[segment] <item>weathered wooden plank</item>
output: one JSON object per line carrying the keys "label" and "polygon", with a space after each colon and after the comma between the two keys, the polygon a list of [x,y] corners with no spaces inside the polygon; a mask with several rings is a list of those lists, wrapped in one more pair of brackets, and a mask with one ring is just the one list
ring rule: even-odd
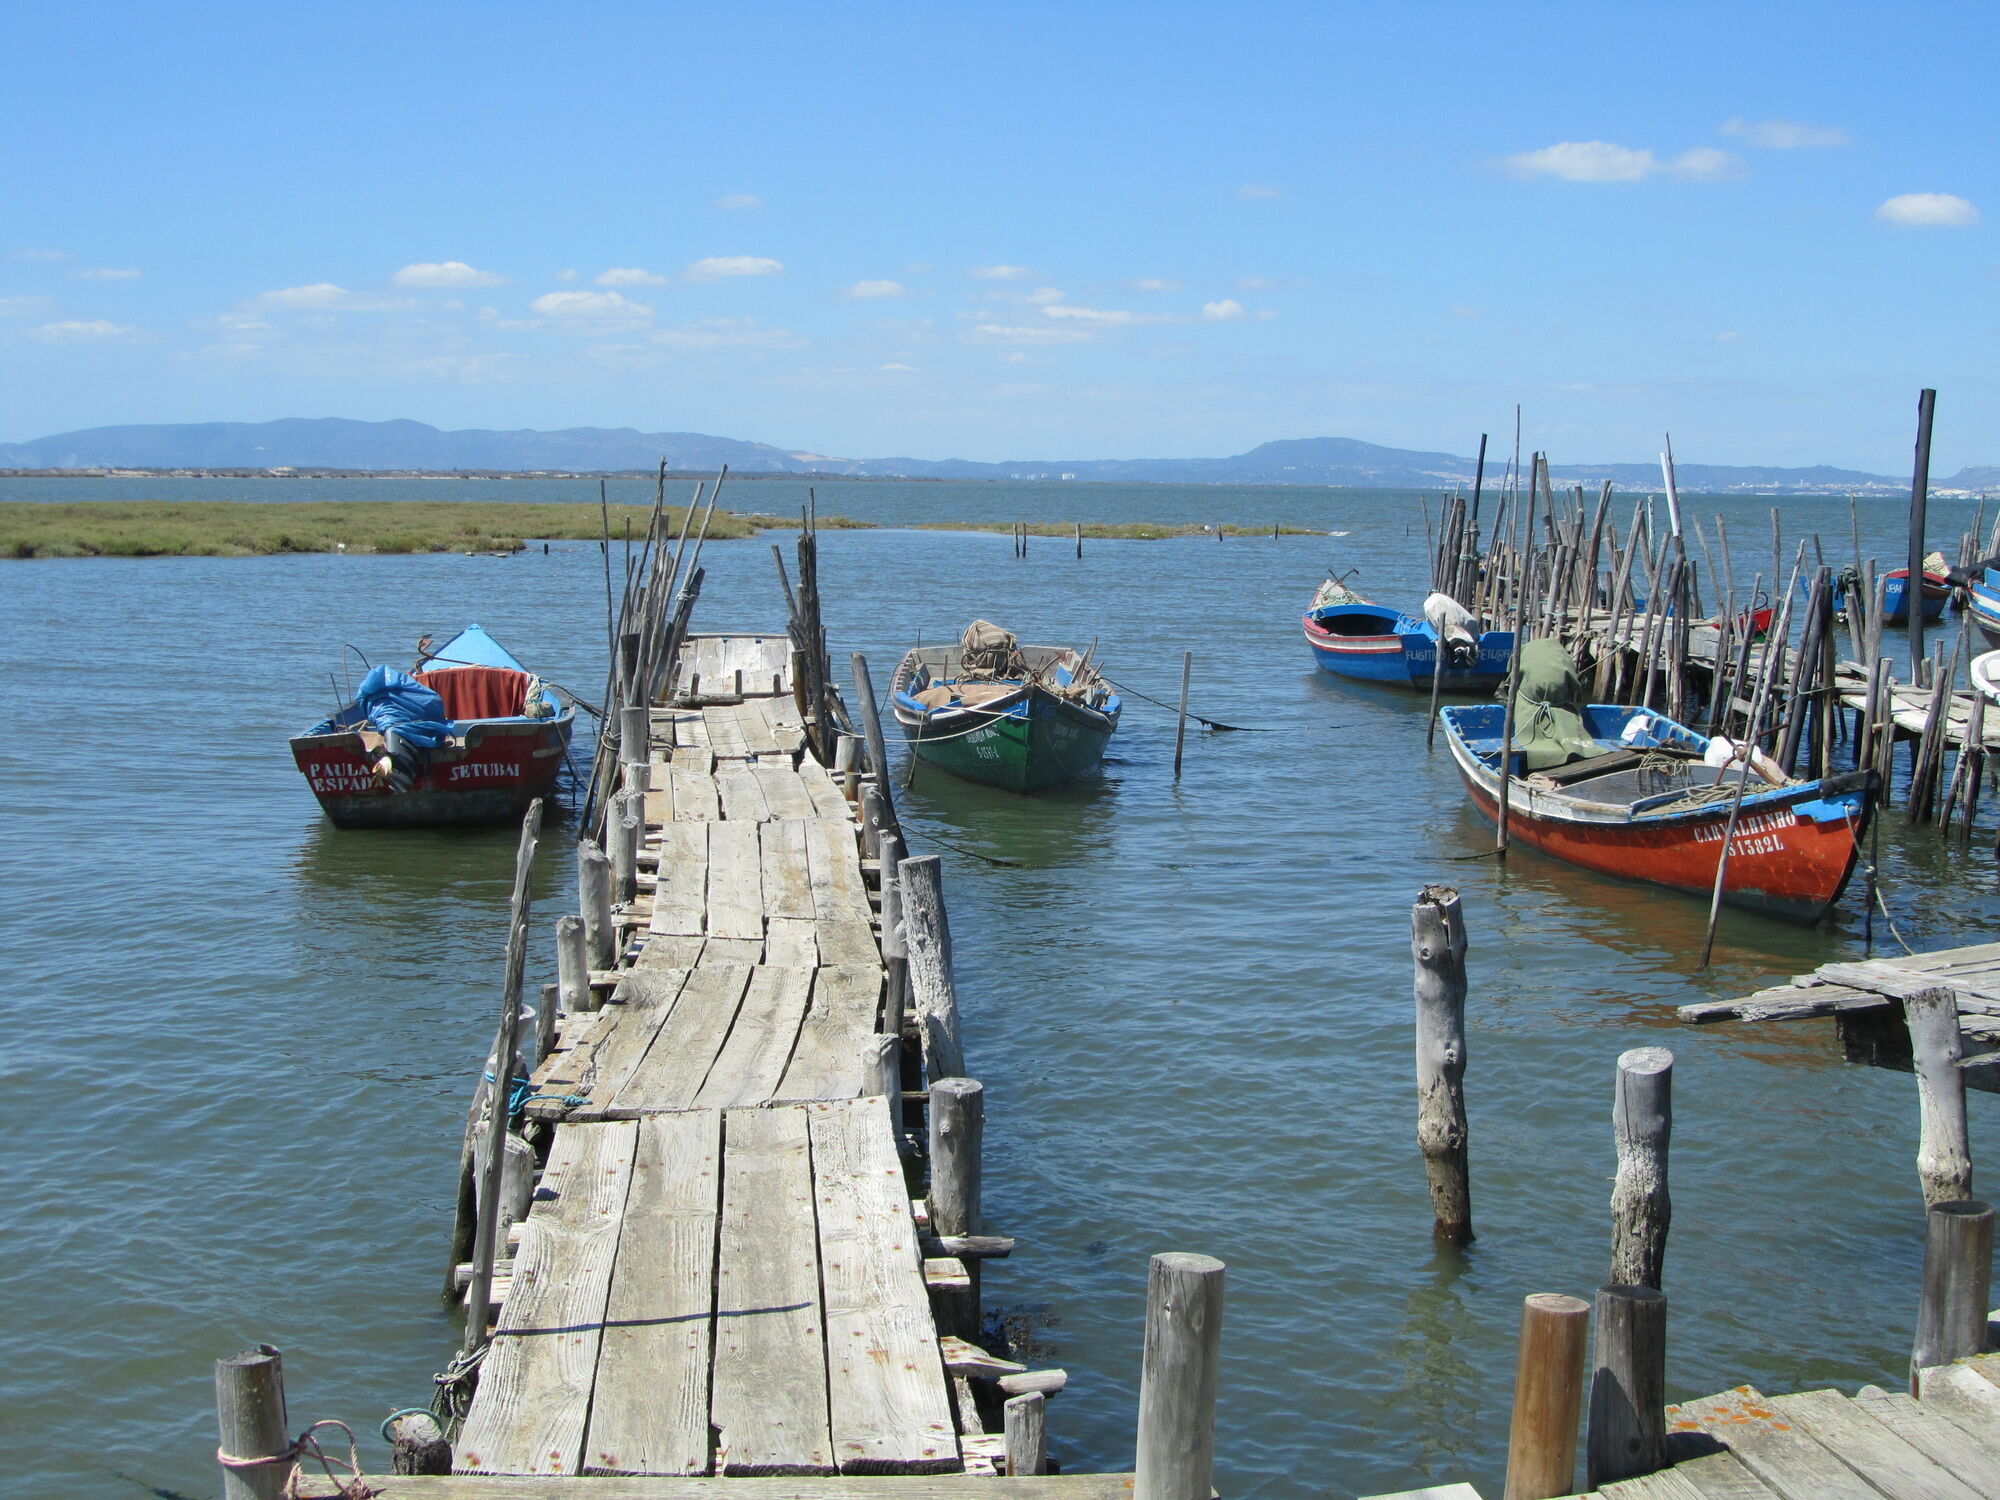
{"label": "weathered wooden plank", "polygon": [[600,1118],[642,1064],[659,1031],[671,1013],[691,971],[650,967],[626,971],[605,1013],[614,1017],[613,1026],[597,1041],[591,1061],[566,1092],[588,1094],[588,1101],[571,1108],[568,1118],[574,1122]]}
{"label": "weathered wooden plank", "polygon": [[883,974],[877,966],[823,967],[815,973],[811,1004],[776,1098],[796,1100],[853,1098],[863,1092],[862,1050],[865,1040],[878,1032]]}
{"label": "weathered wooden plank", "polygon": [[745,758],[750,752],[743,729],[742,704],[712,706],[704,711],[709,745],[719,761]]}
{"label": "weathered wooden plank", "polygon": [[1776,1500],[1776,1493],[1750,1472],[1734,1454],[1724,1451],[1684,1460],[1669,1469],[1642,1479],[1612,1483],[1602,1489],[1606,1500],[1665,1500]]}
{"label": "weathered wooden plank", "polygon": [[873,925],[865,920],[827,917],[819,921],[817,935],[822,964],[842,966],[880,966],[881,956]]}
{"label": "weathered wooden plank", "polygon": [[760,783],[773,819],[803,819],[819,816],[819,810],[798,770],[781,763],[759,762],[749,767]]}
{"label": "weathered wooden plank", "polygon": [[705,939],[695,935],[665,935],[654,933],[648,937],[634,966],[638,968],[695,968],[705,950]]}
{"label": "weathered wooden plank", "polygon": [[672,1011],[656,1034],[643,1062],[615,1097],[600,1101],[601,1106],[627,1116],[690,1108],[730,1030],[751,973],[749,965],[710,960],[705,951],[704,962],[688,978]]}
{"label": "weathered wooden plank", "polygon": [[802,782],[820,817],[847,820],[852,818],[852,812],[828,771],[808,755],[799,761],[798,772]]}
{"label": "weathered wooden plank", "polygon": [[1669,1434],[1701,1432],[1729,1448],[1756,1477],[1786,1500],[1882,1500],[1882,1492],[1857,1474],[1825,1447],[1776,1413],[1770,1402],[1752,1387],[1741,1386],[1724,1393],[1666,1407]]}
{"label": "weathered wooden plank", "polygon": [[[897,1477],[873,1483],[829,1475],[823,1478],[717,1478],[652,1476],[629,1478],[537,1478],[387,1475],[370,1472],[367,1482],[386,1500],[1132,1500],[1133,1476],[1129,1473],[1089,1473],[1001,1478],[960,1474]],[[325,1477],[301,1476],[302,1500],[338,1500],[337,1490]]]}
{"label": "weathered wooden plank", "polygon": [[584,1471],[593,1474],[707,1474],[712,1456],[708,1398],[713,1281],[721,1175],[721,1119],[715,1112],[650,1117],[638,1123],[634,1164],[618,1257],[615,1262],[584,1452]]}
{"label": "weathered wooden plank", "polygon": [[761,858],[757,824],[722,821],[710,827],[707,902],[707,933],[714,937],[763,940],[763,905],[761,891]]}
{"label": "weathered wooden plank", "polygon": [[674,813],[677,821],[714,821],[720,818],[719,799],[713,775],[684,768],[677,764],[670,768],[673,786]]}
{"label": "weathered wooden plank", "polygon": [[758,939],[737,939],[712,937],[707,939],[704,949],[704,959],[718,962],[726,962],[752,966],[765,962],[766,944]]}
{"label": "weathered wooden plank", "polygon": [[771,918],[812,919],[817,913],[808,858],[805,822],[793,819],[766,823],[759,828],[762,889],[765,914]]}
{"label": "weathered wooden plank", "polygon": [[[707,722],[699,711],[679,713],[674,723],[674,744],[677,752],[683,747],[709,749]],[[674,764],[678,766],[682,763],[677,753]]]}
{"label": "weathered wooden plank", "polygon": [[1950,969],[1942,965],[1920,969],[1913,964],[1901,965],[1879,960],[1871,962],[1828,964],[1815,971],[1829,982],[1868,990],[1902,999],[1941,984],[1953,988],[1961,1005],[1977,1001],[1985,1007],[2000,1007],[2000,991],[1983,989],[1952,973]]}
{"label": "weathered wooden plank", "polygon": [[804,825],[811,885],[816,915],[823,920],[870,920],[871,910],[861,872],[854,827],[842,819],[822,818],[807,821]]}
{"label": "weathered wooden plank", "polygon": [[812,990],[813,970],[760,966],[752,970],[749,986],[729,1033],[693,1103],[702,1109],[761,1104],[777,1096],[778,1086],[791,1059]]}
{"label": "weathered wooden plank", "polygon": [[834,1467],[829,1431],[820,1280],[807,1116],[801,1108],[731,1110],[724,1116],[724,1173],[717,1273],[717,1307],[710,1420],[718,1431],[724,1475],[829,1473]]}
{"label": "weathered wooden plank", "polygon": [[2000,1389],[1973,1372],[1954,1365],[1923,1370],[1919,1374],[1921,1404],[1923,1408],[1952,1422],[1984,1451],[2000,1456]]}
{"label": "weathered wooden plank", "polygon": [[771,815],[761,784],[748,763],[731,762],[718,766],[716,781],[723,819],[754,822],[766,821]]}
{"label": "weathered wooden plank", "polygon": [[1880,994],[1839,985],[1816,983],[1804,986],[1790,985],[1769,988],[1740,999],[1704,1001],[1678,1007],[1676,1015],[1683,1023],[1702,1024],[1723,1021],[1763,1022],[1814,1019],[1854,1010],[1887,1009],[1893,1003]]}
{"label": "weathered wooden plank", "polygon": [[816,923],[812,921],[773,917],[767,919],[763,961],[774,966],[817,968],[820,962]]}
{"label": "weathered wooden plank", "polygon": [[701,936],[705,933],[708,869],[709,824],[683,821],[667,824],[662,831],[654,904],[649,926],[654,934],[688,937]]}
{"label": "weathered wooden plank", "polygon": [[1927,1401],[1920,1402],[1904,1392],[1894,1392],[1871,1386],[1862,1388],[1853,1399],[1856,1406],[1983,1495],[2000,1496],[2000,1449],[1992,1445],[2000,1436],[2000,1424],[1987,1419],[1982,1422],[1989,1440],[1983,1443],[1959,1425],[1952,1416]]}
{"label": "weathered wooden plank", "polygon": [[645,812],[644,819],[649,828],[673,822],[672,776],[663,766],[652,779],[657,785],[650,785],[645,795]]}
{"label": "weathered wooden plank", "polygon": [[[776,755],[781,748],[768,711],[769,698],[744,702],[737,725],[747,751],[752,756]],[[769,673],[752,669],[766,690],[769,686]]]}
{"label": "weathered wooden plank", "polygon": [[1966,1483],[1860,1406],[1832,1390],[1799,1393],[1773,1398],[1770,1403],[1778,1422],[1790,1421],[1885,1494],[1900,1500],[1980,1500],[1993,1494]]}
{"label": "weathered wooden plank", "polygon": [[836,1463],[842,1473],[944,1472],[959,1466],[951,1397],[919,1267],[915,1231],[886,1101],[880,1097],[810,1106],[813,1170],[824,1294],[830,1425]]}
{"label": "weathered wooden plank", "polygon": [[636,1128],[627,1124],[558,1127],[551,1148],[550,1163],[516,1255],[513,1283],[482,1368],[479,1388],[457,1445],[457,1466],[468,1473],[577,1474],[620,1227],[632,1170]]}

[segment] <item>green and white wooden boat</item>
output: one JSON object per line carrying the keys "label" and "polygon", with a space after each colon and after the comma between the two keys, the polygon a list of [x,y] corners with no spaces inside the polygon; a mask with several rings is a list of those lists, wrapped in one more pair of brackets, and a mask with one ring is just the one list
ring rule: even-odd
{"label": "green and white wooden boat", "polygon": [[977,621],[956,646],[919,647],[904,657],[891,682],[893,713],[919,759],[966,779],[1015,791],[1036,791],[1077,779],[1097,766],[1121,713],[1122,701],[1083,655],[1068,647],[1018,645],[1011,634]]}

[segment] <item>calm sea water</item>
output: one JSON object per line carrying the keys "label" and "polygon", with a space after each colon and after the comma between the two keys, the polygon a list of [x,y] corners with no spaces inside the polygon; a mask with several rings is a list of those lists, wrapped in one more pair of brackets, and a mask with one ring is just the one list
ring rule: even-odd
{"label": "calm sea water", "polygon": [[[1664,1044],[1677,1052],[1670,1394],[1896,1382],[1907,1358],[1922,1244],[1911,1078],[1841,1065],[1829,1026],[1683,1029],[1672,1008],[1862,952],[1859,892],[1813,932],[1725,913],[1713,968],[1696,973],[1703,908],[1522,855],[1495,866],[1442,751],[1427,756],[1419,698],[1340,686],[1311,669],[1295,617],[1331,560],[1390,600],[1420,591],[1424,524],[1411,495],[1151,486],[851,485],[822,488],[821,508],[890,523],[948,518],[1288,520],[1349,535],[1140,543],[1036,544],[1016,562],[1003,535],[826,532],[821,567],[835,651],[866,650],[880,680],[903,649],[988,615],[1037,640],[1089,642],[1127,686],[1170,699],[1182,650],[1194,650],[1197,711],[1266,732],[1197,734],[1173,783],[1170,715],[1135,701],[1100,779],[1025,800],[922,773],[903,797],[914,850],[944,852],[970,1060],[989,1090],[987,1216],[1022,1247],[987,1275],[988,1303],[1017,1310],[1072,1383],[1050,1412],[1054,1446],[1072,1469],[1130,1464],[1147,1255],[1193,1248],[1229,1262],[1217,1483],[1227,1495],[1354,1495],[1464,1477],[1499,1492],[1519,1298],[1534,1290],[1588,1294],[1607,1272],[1611,1083],[1621,1049]],[[539,670],[595,699],[603,676],[602,570],[595,548],[558,543],[547,556],[49,561],[0,565],[1,683],[21,722],[0,747],[0,954],[6,969],[8,1148],[0,1162],[15,1231],[0,1265],[0,1405],[14,1495],[213,1494],[211,1360],[260,1339],[285,1350],[293,1420],[339,1415],[367,1434],[364,1461],[386,1462],[373,1427],[392,1406],[424,1403],[454,1336],[438,1298],[462,1114],[497,1001],[513,833],[344,833],[327,826],[289,762],[284,737],[326,712],[346,641],[372,660],[403,661],[416,637],[478,619]],[[1428,881],[1459,885],[1471,934],[1468,1079],[1477,1242],[1463,1254],[1434,1248],[1413,1116],[1408,908]],[[1882,849],[1887,903],[1917,947],[1987,939],[2000,913],[1988,825],[1968,852],[1888,819]],[[769,628],[780,616],[768,546],[712,544],[701,626]],[[564,838],[551,838],[538,878],[533,977],[553,970],[551,927],[574,889]],[[1768,503],[1725,501],[1740,574],[1770,567]],[[1784,523],[1848,550],[1845,502],[1790,501]],[[1889,505],[1864,509],[1865,546],[1894,554],[1902,517]],[[70,481],[51,498],[162,493],[158,481]],[[782,513],[804,487],[743,485],[735,503]],[[1934,535],[1951,545],[1970,517],[1940,503]],[[206,494],[258,496],[262,485],[182,481]],[[1995,1101],[1974,1096],[1975,1154]]]}

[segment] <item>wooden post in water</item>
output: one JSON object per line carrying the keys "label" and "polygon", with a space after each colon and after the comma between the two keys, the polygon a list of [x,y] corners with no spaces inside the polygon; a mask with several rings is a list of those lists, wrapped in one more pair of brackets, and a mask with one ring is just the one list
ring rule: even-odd
{"label": "wooden post in water", "polygon": [[1176,725],[1173,765],[1173,777],[1177,782],[1181,773],[1193,652],[1187,650],[1184,654],[1180,694]]}
{"label": "wooden post in water", "polygon": [[857,695],[857,707],[860,712],[876,788],[881,795],[885,826],[900,829],[889,784],[888,755],[876,697],[865,656],[857,652],[851,655],[851,663]]}
{"label": "wooden post in water", "polygon": [[294,1467],[293,1443],[289,1437],[281,1358],[275,1346],[263,1344],[214,1363],[219,1440],[217,1458],[223,1469],[223,1500],[280,1500],[288,1487],[288,1479]]}
{"label": "wooden post in water", "polygon": [[928,1135],[930,1172],[929,1204],[933,1233],[943,1236],[971,1236],[981,1232],[981,1155],[983,1132],[983,1085],[964,1076],[939,1079],[930,1086]]}
{"label": "wooden post in water", "polygon": [[641,838],[641,825],[626,809],[625,797],[621,796],[613,800],[611,825],[609,830],[614,880],[614,899],[616,904],[629,905],[636,897],[637,851]]}
{"label": "wooden post in water", "polygon": [[1003,1425],[1007,1476],[1012,1477],[1040,1475],[1046,1472],[1046,1398],[1041,1392],[1030,1392],[1007,1399],[1003,1407]]}
{"label": "wooden post in water", "polygon": [[580,905],[589,968],[599,970],[611,969],[617,952],[612,921],[613,874],[610,860],[593,840],[583,839],[578,842],[578,873]]}
{"label": "wooden post in water", "polygon": [[883,796],[877,785],[871,784],[862,788],[860,802],[860,825],[864,858],[879,861],[880,842],[886,821],[883,810]]}
{"label": "wooden post in water", "polygon": [[1671,1213],[1668,1185],[1668,1154],[1672,1123],[1671,1090],[1673,1054],[1664,1048],[1646,1047],[1628,1050],[1619,1057],[1614,1119],[1618,1163],[1612,1197],[1613,1231],[1611,1279],[1614,1284],[1660,1287]]}
{"label": "wooden post in water", "polygon": [[585,923],[580,916],[569,915],[558,919],[556,926],[558,969],[558,983],[563,1012],[572,1015],[599,1008],[589,983],[589,958],[586,950]]}
{"label": "wooden post in water", "polygon": [[[881,897],[881,946],[886,974],[885,1029],[900,1034],[908,1001],[908,959],[902,928],[902,897],[900,867],[903,856],[902,841],[892,832],[882,834],[878,847]],[[891,1111],[901,1118],[901,1109]]]}
{"label": "wooden post in water", "polygon": [[1973,1184],[1966,1111],[1962,1029],[1954,990],[1936,985],[1904,997],[1903,1002],[1919,1096],[1920,1140],[1916,1165],[1927,1204],[1971,1198]]}
{"label": "wooden post in water", "polygon": [[853,803],[859,799],[859,771],[856,761],[856,742],[851,735],[841,733],[838,737],[834,755],[833,772],[840,782],[844,796],[848,802]]}
{"label": "wooden post in water", "polygon": [[1572,1493],[1583,1384],[1590,1304],[1571,1296],[1542,1293],[1529,1295],[1524,1301],[1504,1494],[1505,1500],[1552,1500]]}
{"label": "wooden post in water", "polygon": [[1425,886],[1412,910],[1415,971],[1418,1140],[1424,1158],[1434,1212],[1434,1238],[1460,1244],[1472,1240],[1468,1152],[1469,1131],[1463,1093],[1465,1063],[1466,933],[1458,891],[1449,886]]}
{"label": "wooden post in water", "polygon": [[1595,1303],[1594,1353],[1589,1400],[1586,1449],[1586,1484],[1592,1491],[1612,1481],[1640,1477],[1666,1467],[1665,1378],[1667,1298],[1652,1286],[1609,1285],[1599,1288]]}
{"label": "wooden post in water", "polygon": [[1910,507],[1907,558],[1906,601],[1913,681],[1924,663],[1924,623],[1922,603],[1924,541],[1926,524],[1928,474],[1936,391],[1924,388],[1920,391]]}
{"label": "wooden post in water", "polygon": [[964,1064],[956,1001],[949,930],[941,890],[941,861],[937,855],[924,855],[902,859],[899,868],[901,905],[909,987],[923,1041],[927,1075],[931,1082],[964,1075]]}
{"label": "wooden post in water", "polygon": [[1989,1203],[1967,1199],[1934,1203],[1928,1207],[1923,1283],[1910,1368],[1910,1394],[1918,1394],[1920,1371],[1985,1351],[1989,1303],[1995,1212]]}
{"label": "wooden post in water", "polygon": [[1075,554],[1076,559],[1081,560],[1083,553],[1083,540],[1080,520],[1074,524]]}
{"label": "wooden post in water", "polygon": [[619,734],[618,755],[621,766],[645,765],[648,760],[650,724],[648,708],[643,704],[623,707],[619,710]]}
{"label": "wooden post in water", "polygon": [[1225,1270],[1222,1261],[1199,1254],[1169,1253],[1153,1256],[1149,1266],[1147,1314],[1140,1386],[1133,1500],[1210,1500],[1213,1474],[1215,1409]]}

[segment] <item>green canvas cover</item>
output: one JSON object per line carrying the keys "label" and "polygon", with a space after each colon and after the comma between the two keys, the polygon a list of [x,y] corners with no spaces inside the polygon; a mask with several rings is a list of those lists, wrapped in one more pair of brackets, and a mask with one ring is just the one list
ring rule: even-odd
{"label": "green canvas cover", "polygon": [[1600,753],[1598,745],[1589,734],[1579,713],[1584,704],[1582,687],[1572,658],[1555,639],[1538,637],[1521,648],[1515,704],[1514,748],[1524,754],[1525,769],[1532,774]]}

